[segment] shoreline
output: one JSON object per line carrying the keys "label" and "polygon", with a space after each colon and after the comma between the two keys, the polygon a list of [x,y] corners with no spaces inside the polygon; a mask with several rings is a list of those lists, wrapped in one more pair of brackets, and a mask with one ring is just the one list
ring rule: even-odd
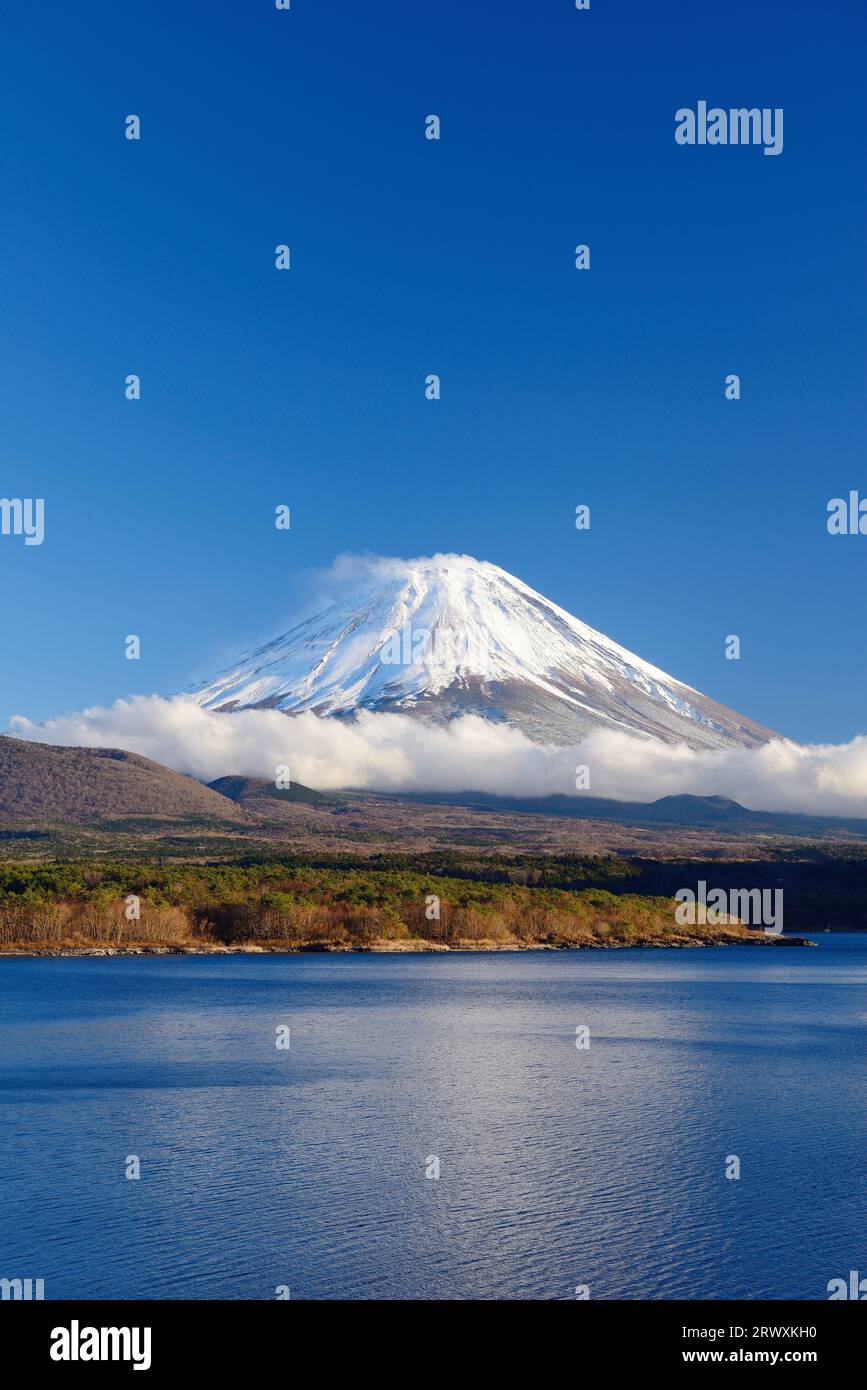
{"label": "shoreline", "polygon": [[566,951],[659,949],[670,950],[742,945],[815,947],[817,943],[802,935],[769,936],[758,933],[751,937],[728,936],[637,941],[538,943],[479,941],[457,941],[451,944],[425,941],[384,941],[361,946],[340,943],[260,944],[225,945],[221,944],[171,945],[89,946],[0,947],[0,958],[104,958],[251,955],[483,954]]}

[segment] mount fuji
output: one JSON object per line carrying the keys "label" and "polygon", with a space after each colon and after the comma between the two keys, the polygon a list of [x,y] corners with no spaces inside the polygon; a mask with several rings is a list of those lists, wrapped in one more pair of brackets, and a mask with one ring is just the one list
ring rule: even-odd
{"label": "mount fuji", "polygon": [[596,631],[496,565],[460,555],[441,555],[428,559],[384,562],[355,592],[249,654],[187,694],[203,707],[224,711],[265,709],[348,718],[363,710],[400,713],[437,725],[469,713],[513,726],[537,742],[566,746],[599,729],[644,735],[697,748],[755,747],[777,737],[773,732],[696,691]]}

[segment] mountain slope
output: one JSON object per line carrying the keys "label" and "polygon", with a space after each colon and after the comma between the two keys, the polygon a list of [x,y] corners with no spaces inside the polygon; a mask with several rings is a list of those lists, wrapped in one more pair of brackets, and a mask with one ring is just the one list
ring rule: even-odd
{"label": "mountain slope", "polygon": [[193,780],[144,757],[116,749],[60,747],[0,736],[0,817],[88,825],[124,818],[145,818],[163,821],[218,821],[230,826],[247,823],[248,817],[234,802]]}
{"label": "mountain slope", "polygon": [[277,788],[273,782],[247,776],[227,775],[210,782],[208,786],[221,795],[242,806],[261,803],[264,810],[272,809],[274,803],[292,803],[316,805],[330,805],[339,803],[338,797],[317,791],[294,781],[289,788]]}
{"label": "mountain slope", "polygon": [[772,732],[688,687],[591,628],[497,566],[464,556],[439,556],[434,559],[391,563],[356,593],[290,630],[189,693],[203,706],[219,710],[275,709],[290,713],[306,710],[343,717],[362,709],[410,714],[430,723],[442,723],[467,712],[516,726],[536,741],[566,745],[598,729],[649,734],[670,743],[683,741],[694,747],[756,746],[775,736]]}
{"label": "mountain slope", "polygon": [[483,792],[430,792],[392,793],[381,794],[392,801],[436,806],[464,807],[480,812],[500,812],[526,816],[563,817],[583,821],[609,821],[626,826],[686,827],[741,836],[786,836],[847,841],[850,837],[867,840],[867,818],[813,815],[797,812],[753,811],[728,798],[687,794],[666,796],[651,802],[622,801],[585,795],[512,796]]}

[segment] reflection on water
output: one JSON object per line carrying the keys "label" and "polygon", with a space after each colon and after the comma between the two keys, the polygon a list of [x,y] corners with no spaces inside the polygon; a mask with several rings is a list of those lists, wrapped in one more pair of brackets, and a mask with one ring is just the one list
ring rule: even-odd
{"label": "reflection on water", "polygon": [[[0,961],[0,1277],[43,1277],[48,1297],[274,1298],[277,1285],[289,1285],[293,1298],[570,1298],[582,1283],[594,1298],[825,1298],[828,1280],[865,1265],[867,937],[820,935],[818,949],[761,948],[480,955],[16,960]],[[125,1180],[126,1156],[140,1156],[142,1180]],[[291,1049],[276,1048],[276,1028],[291,1026]],[[724,1177],[730,1155],[741,1159],[740,1181]],[[590,1029],[589,1050],[574,1046],[579,1024]],[[424,1177],[430,1156],[439,1158],[439,1180]]]}

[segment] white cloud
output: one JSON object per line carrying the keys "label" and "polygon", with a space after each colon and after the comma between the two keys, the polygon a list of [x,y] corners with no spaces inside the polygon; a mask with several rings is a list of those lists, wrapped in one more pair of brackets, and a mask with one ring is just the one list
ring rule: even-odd
{"label": "white cloud", "polygon": [[867,815],[867,736],[856,737],[849,744],[804,746],[781,740],[755,750],[697,751],[623,733],[598,732],[571,748],[541,747],[516,730],[469,715],[441,728],[428,727],[404,715],[363,712],[353,721],[320,718],[308,712],[293,717],[274,711],[210,712],[183,697],[140,696],[35,723],[19,715],[11,721],[11,732],[20,737],[54,744],[117,747],[135,751],[206,782],[229,772],[273,779],[277,766],[288,763],[293,779],[321,790],[353,787],[374,790],[483,791],[522,796],[573,792],[576,766],[590,766],[590,795],[647,801],[670,793],[722,794],[753,808],[847,815]]}

